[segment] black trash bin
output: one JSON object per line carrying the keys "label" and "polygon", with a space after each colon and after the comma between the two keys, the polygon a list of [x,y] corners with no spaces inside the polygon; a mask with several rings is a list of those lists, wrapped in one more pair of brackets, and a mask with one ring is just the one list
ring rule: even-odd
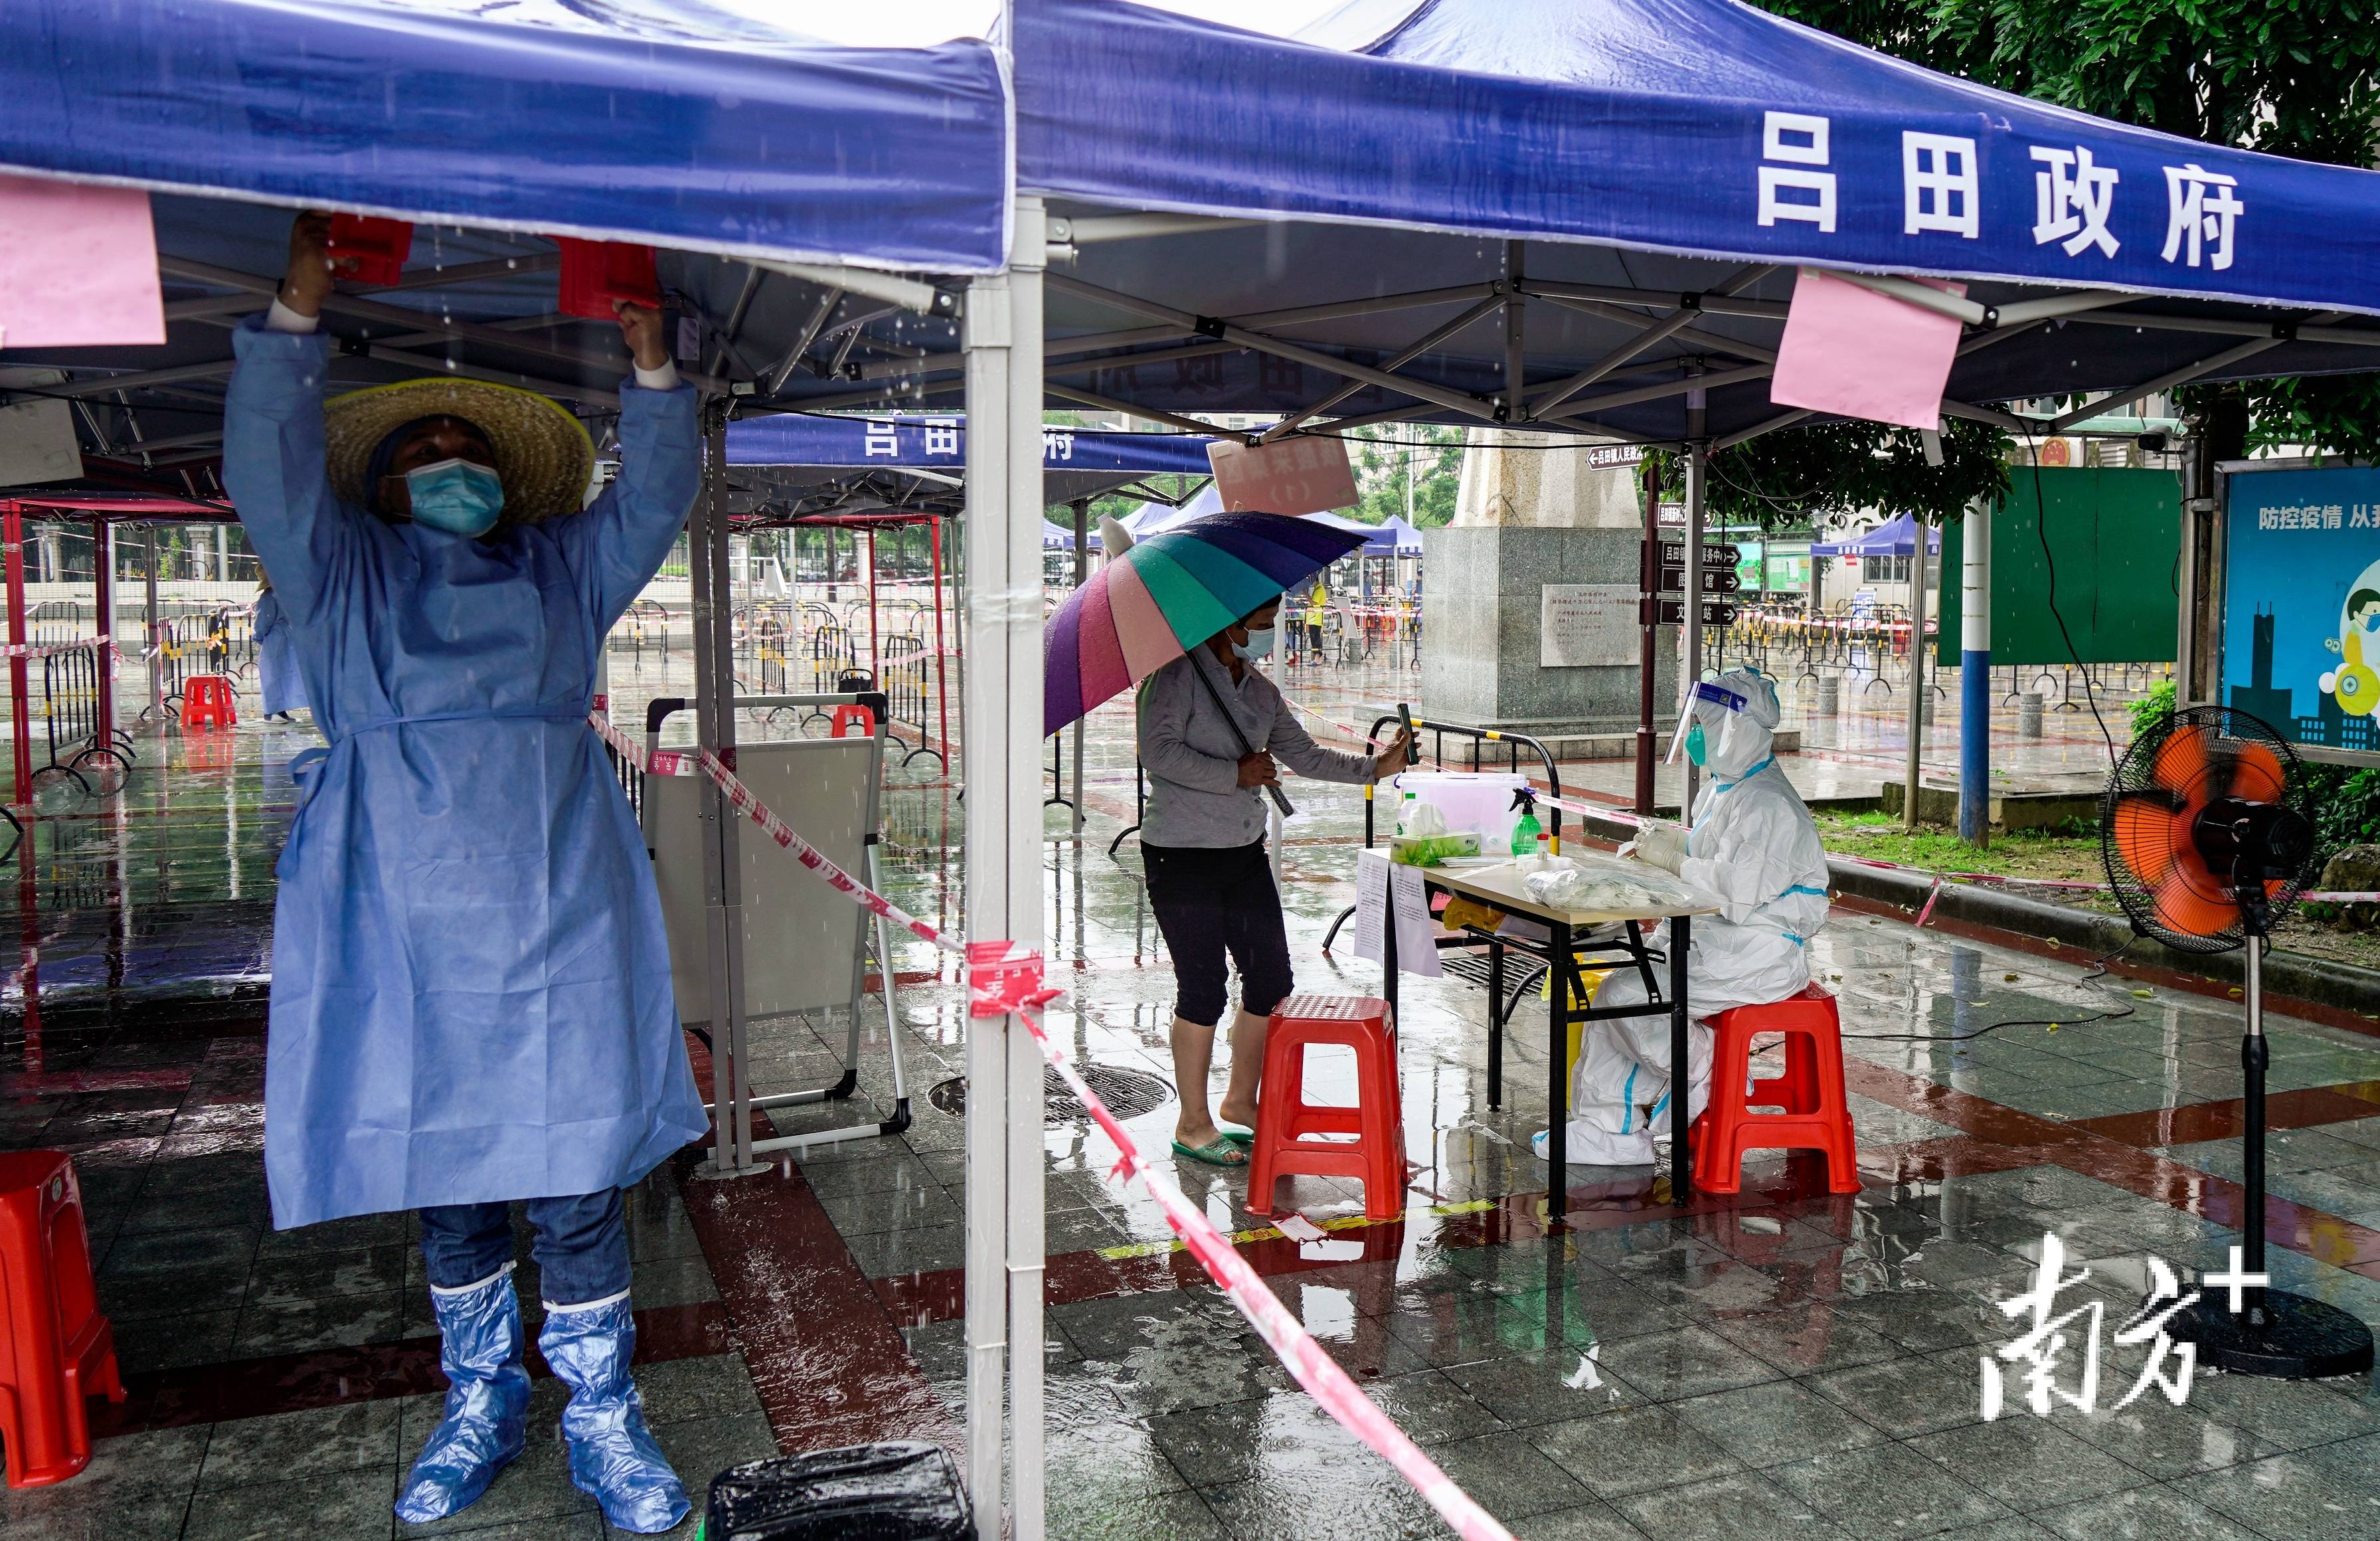
{"label": "black trash bin", "polygon": [[899,1441],[817,1451],[746,1462],[717,1474],[710,1486],[703,1541],[965,1541],[970,1530],[968,1507],[955,1463],[942,1447],[919,1441]]}

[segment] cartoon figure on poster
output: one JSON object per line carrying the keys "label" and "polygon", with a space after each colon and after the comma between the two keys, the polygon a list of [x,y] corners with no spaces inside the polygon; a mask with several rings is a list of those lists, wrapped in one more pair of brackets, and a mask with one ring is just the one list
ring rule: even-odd
{"label": "cartoon figure on poster", "polygon": [[2340,656],[2340,666],[2319,676],[2320,690],[2334,698],[2340,711],[2349,716],[2369,716],[2380,702],[2380,676],[2366,660],[2367,644],[2380,629],[2380,561],[2364,569],[2352,586],[2341,615],[2338,637],[2324,639],[2325,648]]}

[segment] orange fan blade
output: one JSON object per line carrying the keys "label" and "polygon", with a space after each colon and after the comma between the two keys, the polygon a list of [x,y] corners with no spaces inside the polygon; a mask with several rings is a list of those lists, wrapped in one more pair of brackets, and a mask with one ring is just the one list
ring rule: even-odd
{"label": "orange fan blade", "polygon": [[2240,922],[2241,914],[2236,903],[2210,899],[2197,892],[2179,870],[2157,890],[2153,907],[2156,921],[2174,932],[2191,936],[2208,937],[2218,935]]}
{"label": "orange fan blade", "polygon": [[2157,796],[2133,794],[2119,800],[2114,810],[2114,839],[2118,854],[2143,885],[2154,889],[2164,881],[2172,868],[2176,847],[2184,835],[2180,819]]}
{"label": "orange fan blade", "polygon": [[2185,726],[2170,734],[2155,752],[2152,761],[2152,776],[2160,785],[2186,795],[2201,795],[2207,765],[2204,734]]}
{"label": "orange fan blade", "polygon": [[2286,774],[2278,758],[2269,747],[2261,744],[2251,743],[2243,746],[2235,760],[2229,795],[2249,801],[2269,803],[2280,801],[2286,790]]}

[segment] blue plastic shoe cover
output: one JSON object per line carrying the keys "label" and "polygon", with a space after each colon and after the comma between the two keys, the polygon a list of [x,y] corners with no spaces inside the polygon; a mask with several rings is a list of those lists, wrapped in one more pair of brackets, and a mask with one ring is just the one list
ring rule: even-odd
{"label": "blue plastic shoe cover", "polygon": [[432,1301],[442,1335],[441,1366],[450,1382],[443,1417],[420,1452],[394,1510],[397,1518],[419,1524],[452,1515],[476,1501],[503,1467],[520,1454],[525,1445],[528,1378],[522,1363],[524,1340],[522,1320],[508,1265],[491,1280],[455,1291],[432,1290]]}
{"label": "blue plastic shoe cover", "polygon": [[594,1304],[557,1307],[549,1303],[539,1343],[554,1374],[571,1388],[572,1396],[561,1417],[574,1485],[597,1499],[608,1523],[635,1534],[656,1534],[673,1529],[692,1508],[687,1493],[649,1430],[629,1369],[636,1332],[625,1293]]}

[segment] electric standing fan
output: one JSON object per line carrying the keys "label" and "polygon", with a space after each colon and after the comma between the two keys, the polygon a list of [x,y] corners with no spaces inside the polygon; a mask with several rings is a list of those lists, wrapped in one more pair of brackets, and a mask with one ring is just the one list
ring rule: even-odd
{"label": "electric standing fan", "polygon": [[[2187,953],[2210,953],[2245,946],[2242,1258],[2237,1273],[2265,1273],[2265,1077],[2269,1051],[2262,1031],[2261,971],[2271,928],[2306,886],[2313,837],[2303,769],[2289,744],[2262,721],[2230,708],[2185,709],[2134,742],[2110,780],[2101,807],[2102,848],[2109,882],[2135,932]],[[2286,1379],[2362,1374],[2374,1364],[2374,1336],[2359,1318],[2324,1303],[2277,1290],[2203,1287],[2199,1300],[2172,1317],[2166,1329],[2174,1340],[2195,1344],[2199,1362],[2225,1370]]]}

